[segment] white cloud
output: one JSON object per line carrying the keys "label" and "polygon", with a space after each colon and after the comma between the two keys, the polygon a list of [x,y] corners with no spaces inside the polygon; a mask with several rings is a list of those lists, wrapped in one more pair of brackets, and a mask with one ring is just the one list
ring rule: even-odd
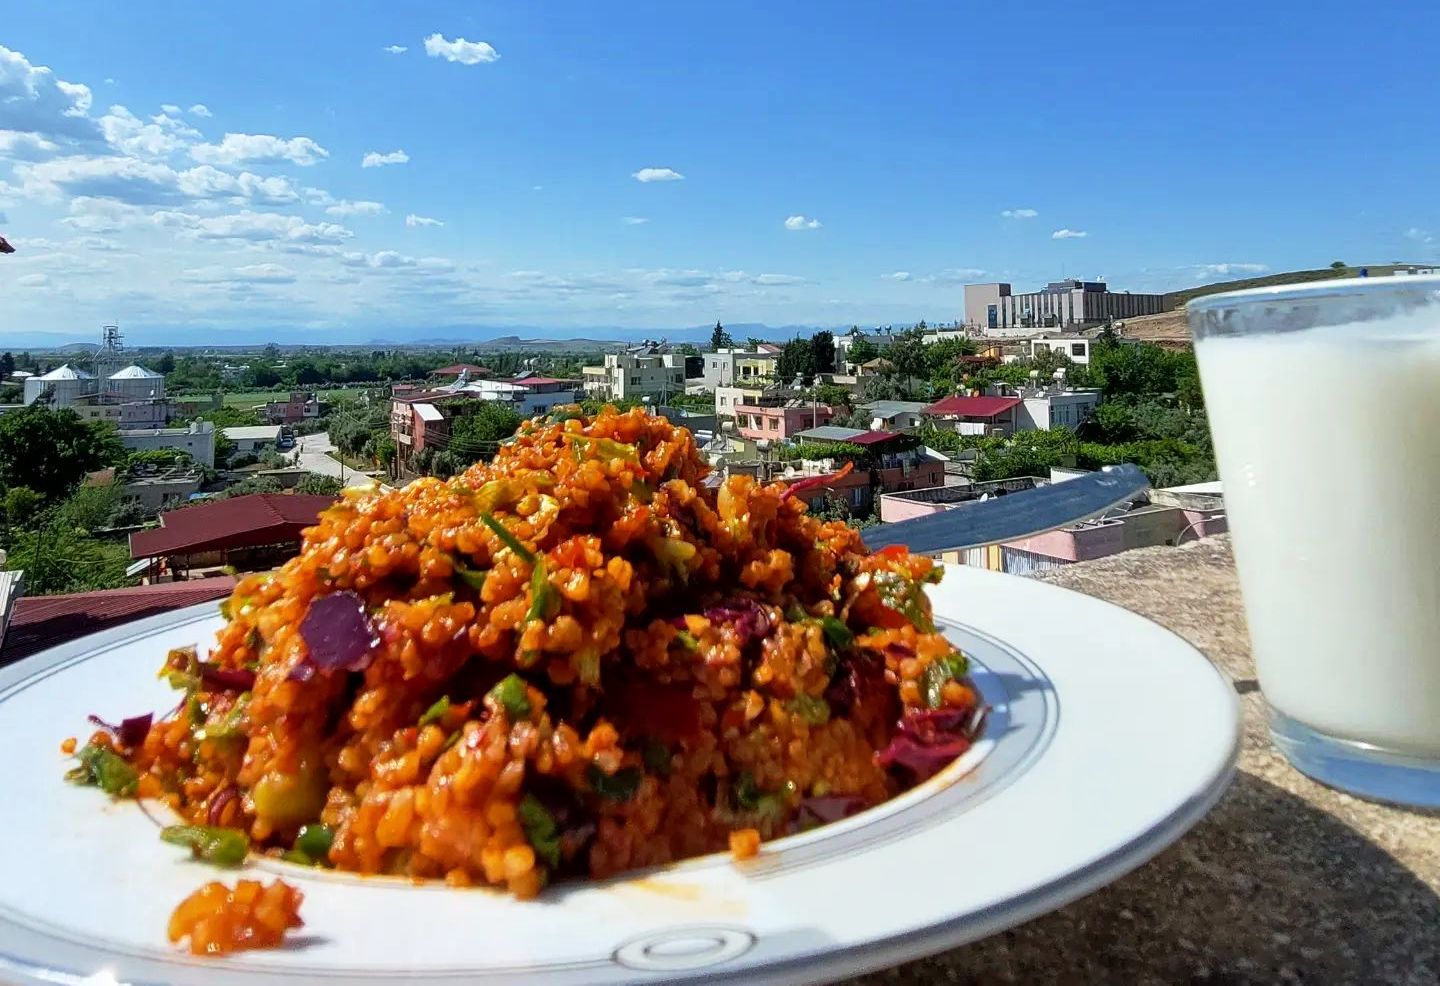
{"label": "white cloud", "polygon": [[46,287],[49,283],[49,279],[47,275],[39,273],[20,276],[15,282],[17,286],[33,288],[36,287]]}
{"label": "white cloud", "polygon": [[317,245],[342,243],[354,234],[339,224],[324,222],[310,225],[299,217],[274,213],[258,213],[248,210],[236,214],[207,217],[182,212],[164,211],[155,213],[151,220],[158,226],[177,230],[182,235],[201,240],[234,240],[254,242],[273,242],[285,244]]}
{"label": "white cloud", "polygon": [[58,151],[58,144],[36,133],[11,130],[0,130],[0,157],[13,160],[32,161],[42,160]]}
{"label": "white cloud", "polygon": [[392,55],[400,55],[409,50],[407,46],[392,44],[382,49],[382,51]]}
{"label": "white cloud", "polygon": [[1018,209],[1006,209],[1001,212],[1001,216],[1007,218],[1018,218],[1023,219],[1030,218],[1034,218],[1038,216],[1038,211],[1030,208],[1022,208]]}
{"label": "white cloud", "polygon": [[626,225],[641,225],[649,223],[649,219],[644,217],[627,216],[622,218],[622,223]]}
{"label": "white cloud", "polygon": [[15,170],[23,194],[39,198],[88,197],[110,198],[130,205],[157,205],[187,201],[218,199],[231,202],[277,205],[298,201],[299,194],[289,179],[281,177],[262,177],[249,172],[233,175],[205,165],[179,172],[165,164],[124,157],[69,156],[35,164],[19,164]]}
{"label": "white cloud", "polygon": [[163,114],[152,117],[148,123],[138,118],[125,107],[117,105],[111,107],[108,113],[98,120],[106,142],[125,155],[142,158],[164,158],[183,149],[202,135],[182,121]]}
{"label": "white cloud", "polygon": [[405,219],[405,225],[410,228],[423,227],[441,227],[445,225],[443,221],[434,218],[418,215],[412,213],[407,215]]}
{"label": "white cloud", "polygon": [[1088,237],[1088,232],[1081,230],[1074,230],[1067,228],[1056,229],[1051,235],[1051,238],[1057,240],[1061,239],[1080,238]]}
{"label": "white cloud", "polygon": [[454,270],[454,264],[445,258],[437,257],[416,258],[389,250],[372,253],[347,252],[342,255],[341,262],[348,267],[381,271],[418,270],[433,273],[446,273]]}
{"label": "white cloud", "polygon": [[961,284],[973,281],[987,273],[986,269],[974,268],[947,268],[921,278],[924,283],[941,284]]}
{"label": "white cloud", "polygon": [[911,273],[907,271],[897,271],[890,273],[881,275],[881,277],[887,279],[899,282],[909,281],[911,278]]}
{"label": "white cloud", "polygon": [[328,215],[344,217],[353,216],[371,216],[383,214],[386,210],[384,206],[378,202],[362,200],[358,201],[342,200],[329,205],[325,210]]}
{"label": "white cloud", "polygon": [[793,275],[762,273],[753,278],[753,284],[764,286],[775,286],[792,285],[805,283],[805,278]]}
{"label": "white cloud", "polygon": [[188,112],[192,115],[204,118],[208,118],[213,115],[209,108],[204,104],[198,103],[189,107]]}
{"label": "white cloud", "polygon": [[311,166],[328,157],[330,153],[310,137],[300,136],[287,139],[271,135],[226,133],[219,144],[199,144],[191,149],[191,155],[197,162],[226,166],[250,163],[259,164],[273,164],[287,162],[302,166]]}
{"label": "white cloud", "polygon": [[1187,269],[1193,270],[1200,274],[1222,276],[1239,273],[1248,274],[1258,274],[1269,270],[1268,265],[1257,263],[1240,263],[1229,262],[1225,263],[1201,264],[1189,265]]}
{"label": "white cloud", "polygon": [[231,269],[215,265],[184,270],[183,280],[196,283],[219,284],[235,283],[248,284],[287,284],[296,282],[296,275],[290,269],[278,264],[268,263],[239,266]]}
{"label": "white cloud", "polygon": [[160,108],[163,113],[172,116],[176,116],[182,113],[181,107],[173,104],[162,104]]}
{"label": "white cloud", "polygon": [[685,176],[672,169],[666,168],[646,167],[634,172],[632,177],[643,183],[683,180]]}
{"label": "white cloud", "polygon": [[498,53],[487,41],[472,42],[459,37],[449,41],[437,32],[425,38],[424,45],[427,55],[431,57],[438,57],[454,63],[469,65],[494,62],[501,57]]}
{"label": "white cloud", "polygon": [[81,196],[71,200],[68,207],[69,216],[61,221],[71,227],[88,233],[111,233],[139,222],[144,210],[112,199]]}
{"label": "white cloud", "polygon": [[91,90],[86,86],[57,79],[50,68],[31,64],[22,53],[0,45],[0,123],[8,130],[30,133],[46,138],[58,138],[84,141],[94,139],[98,132],[95,122],[87,116],[93,102]]}
{"label": "white cloud", "polygon": [[361,164],[362,168],[369,168],[408,163],[410,159],[407,153],[398,149],[392,152],[384,153],[373,151],[368,152],[363,156]]}
{"label": "white cloud", "polygon": [[1411,227],[1405,231],[1403,235],[1408,239],[1424,245],[1429,245],[1434,242],[1434,238],[1429,231],[1416,227]]}
{"label": "white cloud", "polygon": [[791,215],[784,222],[784,227],[788,230],[794,231],[819,228],[823,225],[819,220],[801,215]]}

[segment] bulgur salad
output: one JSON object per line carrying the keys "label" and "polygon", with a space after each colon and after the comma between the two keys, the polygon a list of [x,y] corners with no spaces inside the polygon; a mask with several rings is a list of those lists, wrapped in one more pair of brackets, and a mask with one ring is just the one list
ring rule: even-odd
{"label": "bulgur salad", "polygon": [[[69,776],[117,796],[161,801],[181,817],[161,835],[213,864],[236,865],[258,852],[307,866],[501,888],[530,899],[556,879],[596,879],[726,849],[745,859],[769,840],[852,815],[917,785],[970,748],[983,714],[962,654],[935,629],[924,588],[943,571],[931,560],[894,547],[871,554],[850,526],[814,519],[792,488],[733,476],[712,488],[691,432],[641,410],[584,417],[573,407],[531,421],[492,460],[450,480],[421,479],[391,493],[347,495],[306,531],[300,553],[273,572],[246,576],[221,608],[226,621],[207,656],[190,647],[169,652],[160,671],[178,691],[175,711],[97,724]],[[201,955],[276,944],[299,920],[300,893],[284,883],[208,884],[176,909],[169,936]]]}

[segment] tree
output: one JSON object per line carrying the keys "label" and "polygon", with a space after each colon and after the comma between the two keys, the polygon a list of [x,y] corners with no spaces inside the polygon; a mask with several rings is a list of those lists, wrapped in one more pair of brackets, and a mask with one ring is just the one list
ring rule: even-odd
{"label": "tree", "polygon": [[16,369],[16,362],[11,352],[5,351],[0,357],[0,378],[9,379]]}
{"label": "tree", "polygon": [[853,404],[854,398],[851,392],[846,388],[832,384],[819,384],[814,391],[814,397],[818,402],[835,408],[848,407]]}
{"label": "tree", "polygon": [[172,374],[176,368],[176,360],[173,352],[167,350],[156,362],[155,371],[167,375]]}
{"label": "tree", "polygon": [[807,384],[815,372],[814,351],[809,340],[801,339],[792,339],[785,344],[777,360],[776,367],[776,376],[783,383],[788,384],[798,377]]}
{"label": "tree", "polygon": [[107,423],[83,421],[73,410],[32,405],[0,417],[0,487],[28,486],[50,501],[60,498],[81,481],[86,472],[122,462],[126,453],[114,428]]}
{"label": "tree", "polygon": [[861,334],[853,337],[854,341],[850,344],[847,361],[858,365],[862,365],[880,356],[880,349],[866,336]]}
{"label": "tree", "polygon": [[40,494],[26,486],[13,486],[6,491],[3,500],[4,521],[11,527],[26,525],[37,515],[44,503],[44,499]]}
{"label": "tree", "polygon": [[481,444],[493,444],[513,436],[522,421],[521,416],[510,407],[495,401],[481,401],[472,412],[453,419],[451,425],[452,444],[474,448]]}
{"label": "tree", "polygon": [[753,352],[758,351],[759,347],[766,341],[758,337],[748,336],[746,343],[746,350]]}
{"label": "tree", "polygon": [[26,594],[41,595],[85,591],[119,587],[126,583],[125,569],[129,561],[128,551],[123,544],[98,541],[54,514],[39,528],[12,533],[7,565],[13,570],[25,570]]}
{"label": "tree", "polygon": [[243,373],[241,379],[242,385],[251,388],[267,388],[275,386],[281,383],[281,377],[278,371],[270,365],[263,363],[255,363],[248,366]]}
{"label": "tree", "polygon": [[57,515],[69,526],[83,531],[90,532],[109,526],[111,518],[120,502],[121,487],[117,482],[98,485],[80,485],[56,510]]}
{"label": "tree", "polygon": [[343,489],[343,485],[337,477],[309,472],[294,486],[295,493],[314,495],[328,495],[339,496]]}
{"label": "tree", "polygon": [[275,477],[255,474],[246,477],[225,490],[221,496],[229,498],[262,493],[279,493],[283,491],[283,487]]}
{"label": "tree", "polygon": [[674,351],[678,354],[686,356],[699,356],[700,354],[698,347],[690,343],[683,343],[674,347]]}
{"label": "tree", "polygon": [[827,374],[835,372],[835,348],[833,334],[827,330],[823,330],[816,333],[811,337],[812,359],[814,372]]}
{"label": "tree", "polygon": [[734,348],[734,343],[732,338],[718,319],[711,336],[711,349],[715,351],[722,349]]}
{"label": "tree", "polygon": [[917,378],[929,378],[928,354],[919,329],[915,329],[899,335],[885,353],[885,357],[891,364],[891,372],[907,382]]}
{"label": "tree", "polygon": [[1331,269],[1338,270],[1344,270],[1348,268],[1348,265],[1342,260],[1336,260],[1329,265]]}

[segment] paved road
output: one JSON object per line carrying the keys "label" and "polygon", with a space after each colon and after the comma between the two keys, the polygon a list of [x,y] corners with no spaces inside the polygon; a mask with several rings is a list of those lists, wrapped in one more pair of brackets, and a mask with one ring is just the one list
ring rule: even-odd
{"label": "paved road", "polygon": [[[309,471],[339,478],[341,477],[342,467],[340,462],[328,454],[334,447],[327,433],[299,436],[293,453],[299,466]],[[347,479],[355,474],[354,470],[347,468],[343,472]]]}

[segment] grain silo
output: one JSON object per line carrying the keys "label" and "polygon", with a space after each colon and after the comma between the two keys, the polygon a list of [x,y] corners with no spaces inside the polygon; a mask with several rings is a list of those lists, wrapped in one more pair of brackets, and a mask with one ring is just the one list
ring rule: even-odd
{"label": "grain silo", "polygon": [[126,402],[165,398],[165,379],[163,374],[132,364],[112,374],[107,378],[104,390],[104,397],[109,401]]}
{"label": "grain silo", "polygon": [[28,405],[33,403],[48,391],[52,406],[66,407],[83,402],[97,394],[98,382],[92,374],[65,364],[45,374],[28,378],[24,383],[24,403]]}

